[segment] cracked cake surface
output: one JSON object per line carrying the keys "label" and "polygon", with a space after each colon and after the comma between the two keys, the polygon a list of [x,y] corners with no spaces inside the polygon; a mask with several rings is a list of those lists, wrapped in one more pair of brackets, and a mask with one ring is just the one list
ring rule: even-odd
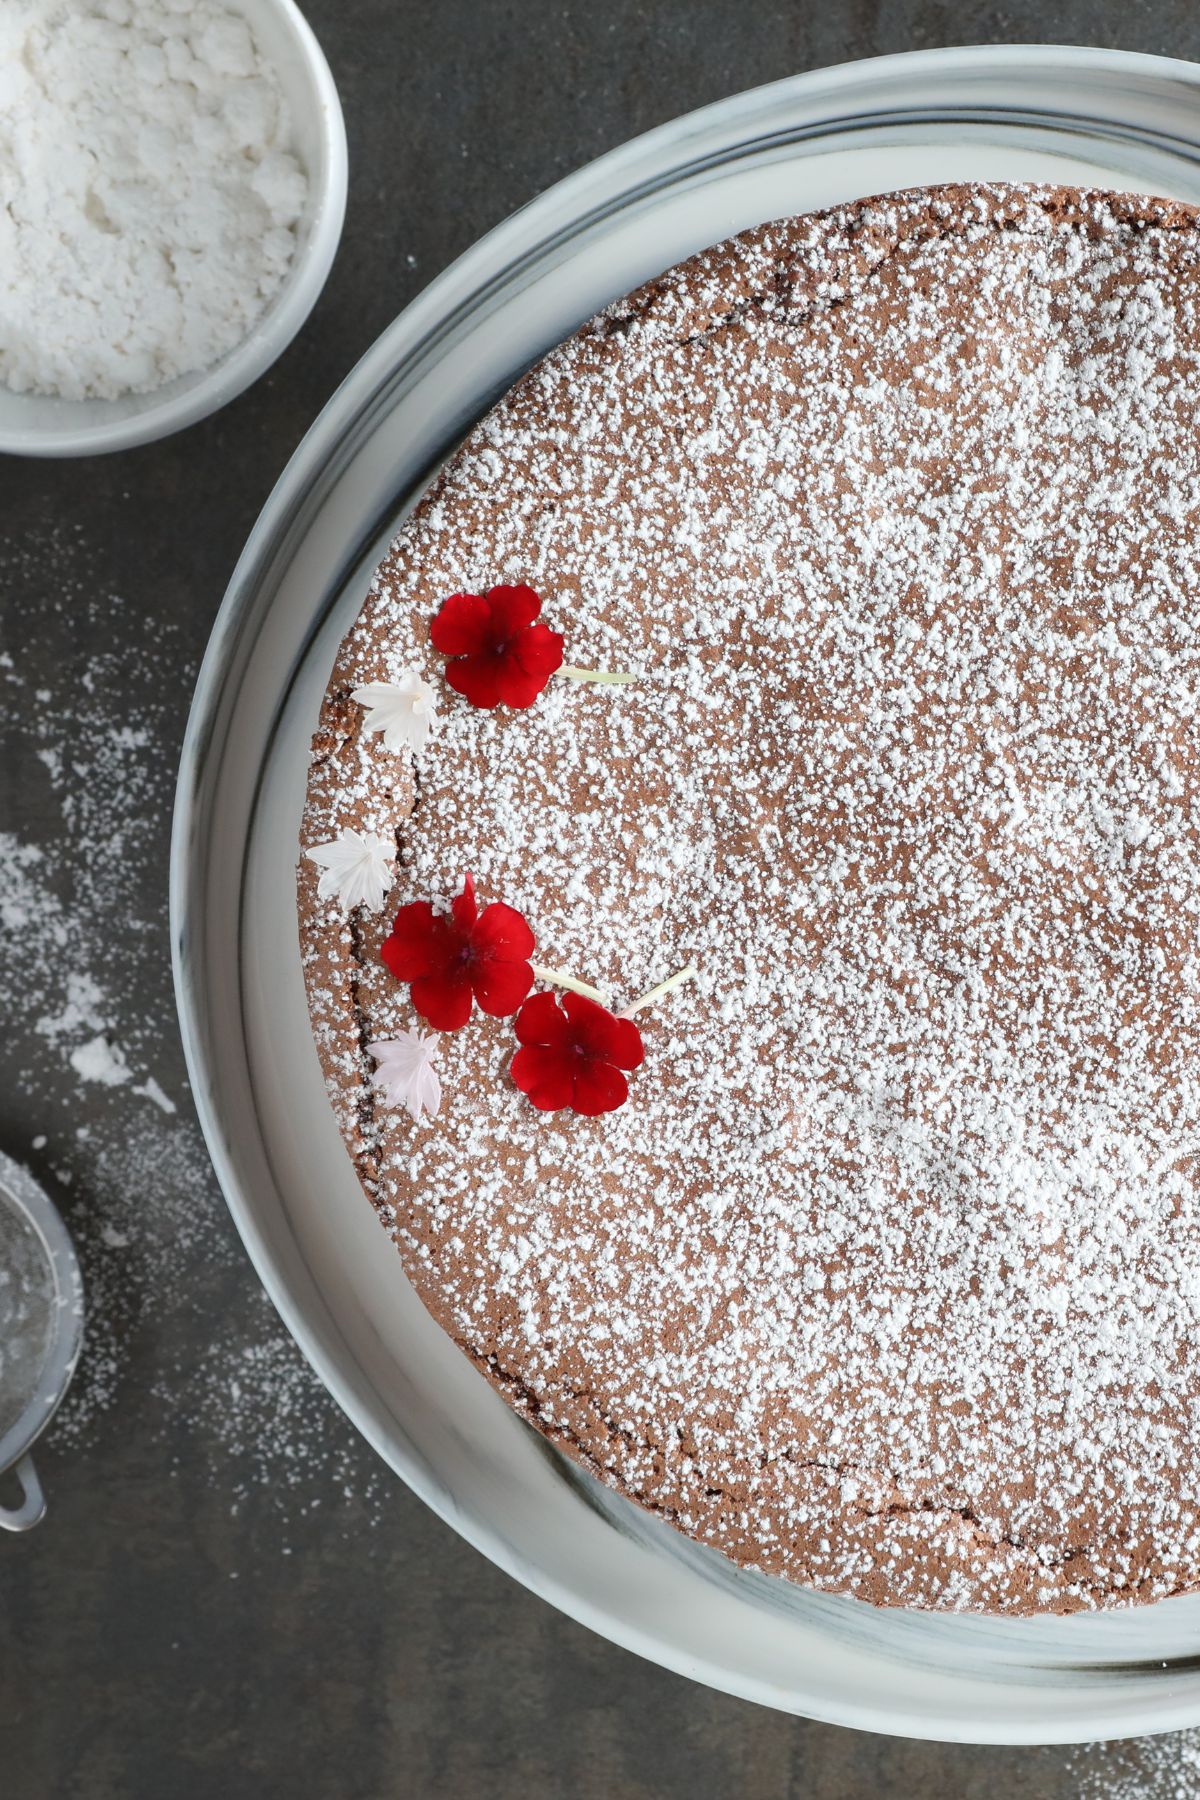
{"label": "cracked cake surface", "polygon": [[[1172,202],[1058,188],[968,186],[903,193],[760,227],[697,256],[607,309],[532,370],[471,433],[402,529],[337,657],[314,742],[301,842],[309,850],[352,828],[395,843],[395,882],[380,912],[319,897],[314,864],[299,863],[299,933],[313,1029],[335,1113],[362,1183],[432,1314],[515,1409],[611,1486],[739,1562],[876,1603],[1020,1613],[1142,1602],[1200,1586],[1200,1008],[1197,705],[1200,694],[1200,236],[1194,211]],[[374,1089],[368,1045],[422,1024],[378,954],[398,906],[417,899],[447,906],[471,869],[481,897],[519,907],[537,934],[537,959],[598,985],[617,1008],[690,962],[700,976],[639,1017],[647,1053],[621,1109],[597,1118],[537,1112],[511,1082],[512,1020],[481,1016],[437,1041],[443,1109],[416,1123]],[[624,688],[554,681],[528,710],[479,710],[448,690],[428,625],[447,595],[528,582],[575,665],[636,671]],[[416,758],[387,751],[351,691],[412,671],[435,688],[441,721]]]}

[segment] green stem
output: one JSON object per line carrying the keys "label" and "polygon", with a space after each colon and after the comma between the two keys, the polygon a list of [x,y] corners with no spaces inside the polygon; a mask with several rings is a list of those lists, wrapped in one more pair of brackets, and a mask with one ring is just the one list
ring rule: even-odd
{"label": "green stem", "polygon": [[628,1018],[653,1002],[663,997],[674,989],[695,978],[699,972],[694,964],[687,967],[653,987],[621,1012],[620,1017]]}
{"label": "green stem", "polygon": [[570,665],[564,665],[556,672],[560,678],[581,682],[612,685],[627,684],[637,681],[638,677],[635,673],[616,671],[593,671]]}
{"label": "green stem", "polygon": [[530,964],[536,979],[544,983],[556,985],[594,1000],[603,1005],[604,997],[600,990],[565,973],[534,963]]}

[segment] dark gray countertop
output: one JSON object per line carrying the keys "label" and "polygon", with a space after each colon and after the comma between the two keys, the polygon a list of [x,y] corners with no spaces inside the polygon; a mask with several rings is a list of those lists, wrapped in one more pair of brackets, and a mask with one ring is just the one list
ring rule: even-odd
{"label": "dark gray countertop", "polygon": [[[1054,39],[1200,56],[1200,19],[1183,0],[1067,0],[1058,6],[858,0],[820,6],[717,0],[308,0],[346,106],[352,172],[346,233],[330,283],[305,331],[269,375],[222,414],[169,441],[117,457],[72,463],[0,461],[0,1141],[48,1182],[81,1244],[91,1303],[88,1346],[75,1393],[41,1452],[50,1516],[32,1536],[0,1540],[0,1794],[21,1800],[464,1797],[838,1797],[1109,1796],[1200,1794],[1200,1735],[1153,1747],[1001,1752],[884,1740],[779,1717],[645,1665],[560,1616],[471,1551],[382,1467],[322,1393],[266,1304],[225,1213],[190,1113],[170,985],[166,903],[169,814],[176,756],[198,660],[238,550],[285,459],[332,390],[391,317],[455,255],[515,207],[590,157],[667,118],[732,91],[823,63],[941,43]],[[70,1054],[99,1037],[120,1048],[110,1084],[84,1078]]]}

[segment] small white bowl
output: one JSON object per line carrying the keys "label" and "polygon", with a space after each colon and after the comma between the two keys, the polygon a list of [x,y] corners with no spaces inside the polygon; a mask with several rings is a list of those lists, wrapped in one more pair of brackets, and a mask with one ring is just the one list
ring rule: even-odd
{"label": "small white bowl", "polygon": [[115,451],[162,438],[216,411],[253,383],[276,360],[302,327],[324,286],[340,239],[346,205],[347,153],[343,115],[331,72],[313,32],[292,0],[227,0],[248,22],[263,55],[276,72],[291,115],[294,146],[309,178],[307,209],[297,225],[297,247],[283,285],[246,337],[216,363],[142,394],[79,401],[12,392],[0,382],[0,452],[36,456],[80,456]]}

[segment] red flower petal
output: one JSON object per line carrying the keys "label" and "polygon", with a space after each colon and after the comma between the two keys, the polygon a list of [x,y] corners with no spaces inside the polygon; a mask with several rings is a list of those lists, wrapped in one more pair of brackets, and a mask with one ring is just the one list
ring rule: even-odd
{"label": "red flower petal", "polygon": [[419,901],[401,907],[397,913],[390,934],[380,948],[380,958],[398,980],[411,981],[441,971],[455,948],[447,920],[435,914],[430,903]]}
{"label": "red flower petal", "polygon": [[609,1062],[580,1057],[579,1066],[575,1074],[571,1104],[576,1112],[585,1116],[595,1116],[614,1110],[624,1103],[628,1095],[628,1084],[624,1074]]}
{"label": "red flower petal", "polygon": [[[512,1060],[511,1074],[515,1083],[539,1109],[550,1111],[571,1106],[575,1080],[560,1050],[527,1044],[517,1051]],[[531,1006],[539,999],[551,999],[551,996],[537,996]]]}
{"label": "red flower petal", "polygon": [[515,1023],[515,1034],[521,1044],[562,1050],[571,1043],[571,1033],[569,1023],[553,994],[544,992],[532,997],[521,1010]]}
{"label": "red flower petal", "polygon": [[426,976],[413,982],[410,989],[410,996],[415,1009],[435,1030],[454,1031],[465,1025],[470,1017],[474,1001],[472,986],[464,964],[451,973]]}
{"label": "red flower petal", "polygon": [[430,626],[430,638],[435,648],[446,656],[464,656],[490,648],[492,611],[487,597],[460,592],[448,598],[443,604]]}
{"label": "red flower petal", "polygon": [[618,1033],[609,1050],[609,1058],[617,1067],[627,1071],[635,1070],[643,1063],[645,1056],[644,1044],[639,1029],[631,1019],[617,1019]]}
{"label": "red flower petal", "polygon": [[470,936],[477,920],[478,914],[476,895],[473,877],[469,871],[465,873],[462,893],[451,902],[451,915],[454,923],[465,936]]}
{"label": "red flower petal", "polygon": [[446,678],[449,685],[475,706],[482,709],[492,709],[502,702],[501,680],[505,666],[504,660],[489,650],[450,661],[446,667]]}
{"label": "red flower petal", "polygon": [[540,623],[531,627],[512,640],[508,652],[526,675],[548,677],[561,668],[565,641],[563,635]]}
{"label": "red flower petal", "polygon": [[526,960],[532,955],[535,945],[534,934],[521,913],[504,902],[490,902],[479,916],[472,933],[472,947],[479,955],[510,962]]}
{"label": "red flower petal", "polygon": [[564,1004],[574,1038],[589,1057],[600,1058],[626,1070],[636,1069],[644,1059],[644,1047],[639,1030],[632,1020],[619,1018],[585,996],[567,992],[564,998]]}
{"label": "red flower petal", "polygon": [[490,612],[490,642],[499,649],[532,624],[541,611],[542,600],[533,589],[526,585],[507,586],[499,585],[491,588],[486,597]]}
{"label": "red flower petal", "polygon": [[515,1013],[528,994],[534,979],[531,965],[526,961],[482,960],[471,969],[470,977],[475,996],[482,1010],[492,1016],[503,1017]]}
{"label": "red flower petal", "polygon": [[535,674],[527,674],[520,666],[510,650],[497,674],[497,690],[502,703],[515,709],[524,709],[532,705],[544,690],[550,676]]}

